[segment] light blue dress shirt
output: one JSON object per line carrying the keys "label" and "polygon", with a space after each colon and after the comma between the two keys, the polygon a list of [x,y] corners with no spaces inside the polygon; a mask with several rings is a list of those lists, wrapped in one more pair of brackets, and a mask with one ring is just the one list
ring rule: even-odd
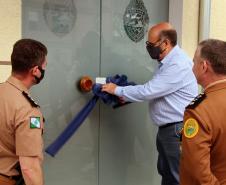
{"label": "light blue dress shirt", "polygon": [[183,121],[183,117],[185,108],[194,98],[198,93],[198,87],[197,82],[194,75],[192,71],[193,62],[177,44],[160,63],[154,74],[152,79],[146,83],[142,85],[129,86],[123,87],[118,86],[115,90],[116,95],[124,98],[125,100],[133,102],[140,102],[148,100],[149,102],[149,108],[150,116],[156,125],[161,126],[170,123],[176,122]]}

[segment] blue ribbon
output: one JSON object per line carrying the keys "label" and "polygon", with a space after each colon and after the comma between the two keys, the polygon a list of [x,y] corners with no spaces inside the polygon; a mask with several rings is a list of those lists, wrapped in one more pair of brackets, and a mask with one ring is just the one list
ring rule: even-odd
{"label": "blue ribbon", "polygon": [[[110,93],[103,92],[101,91],[102,85],[100,84],[95,84],[92,89],[94,95],[98,96],[104,103],[109,105],[113,105],[113,108],[116,107],[122,106],[126,104],[127,103],[121,103],[119,97],[114,95],[108,94]],[[133,85],[137,85],[133,82],[128,82],[127,80],[127,76],[125,75],[116,75],[112,77],[107,77],[106,79],[106,83],[113,83],[119,86],[124,86]]]}
{"label": "blue ribbon", "polygon": [[[92,99],[86,104],[76,116],[69,124],[65,129],[57,138],[54,142],[47,147],[45,151],[50,155],[51,155],[53,158],[56,154],[75,132],[83,122],[95,106],[99,98],[106,104],[110,105],[111,104],[113,105],[113,109],[124,105],[131,102],[123,103],[121,103],[118,97],[114,95],[109,94],[105,92],[102,92],[101,89],[102,85],[100,84],[94,84],[93,88],[92,89],[94,95]],[[116,75],[113,77],[107,77],[106,82],[107,83],[114,83],[120,86],[136,85],[135,84],[134,82],[127,82],[127,76],[123,75]]]}
{"label": "blue ribbon", "polygon": [[93,109],[95,107],[96,103],[99,98],[98,96],[93,96],[93,97],[81,110],[76,116],[69,124],[66,128],[57,138],[54,142],[47,147],[45,151],[53,157],[56,155],[56,154],[67,141],[74,133],[79,127],[89,114]]}

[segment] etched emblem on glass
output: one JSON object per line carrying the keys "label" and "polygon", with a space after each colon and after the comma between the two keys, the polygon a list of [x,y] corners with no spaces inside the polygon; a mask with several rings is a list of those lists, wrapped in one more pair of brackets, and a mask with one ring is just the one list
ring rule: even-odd
{"label": "etched emblem on glass", "polygon": [[142,0],[130,0],[130,2],[125,11],[123,19],[124,24],[124,28],[128,36],[132,41],[137,42],[138,42],[143,39],[145,34],[146,34],[149,22],[149,17],[146,9]]}
{"label": "etched emblem on glass", "polygon": [[75,23],[76,15],[76,8],[73,0],[45,0],[45,2],[43,6],[43,12],[46,23],[50,29],[53,33],[60,37],[64,36],[69,33],[73,28]]}

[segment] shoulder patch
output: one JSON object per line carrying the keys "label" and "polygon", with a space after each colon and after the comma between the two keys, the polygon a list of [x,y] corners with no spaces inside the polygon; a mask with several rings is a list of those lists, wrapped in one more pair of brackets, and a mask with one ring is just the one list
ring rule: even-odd
{"label": "shoulder patch", "polygon": [[41,128],[41,124],[40,117],[30,117],[30,128],[32,129],[36,128],[40,129]]}
{"label": "shoulder patch", "polygon": [[24,91],[22,93],[26,99],[30,102],[33,107],[40,107],[29,95],[29,94]]}
{"label": "shoulder patch", "polygon": [[184,129],[183,129],[185,137],[189,138],[193,138],[197,134],[199,130],[199,126],[197,121],[193,118],[188,118],[190,119],[187,119],[184,125]]}
{"label": "shoulder patch", "polygon": [[197,96],[196,96],[186,108],[192,109],[196,107],[198,105],[206,98],[206,94],[205,93],[201,93]]}

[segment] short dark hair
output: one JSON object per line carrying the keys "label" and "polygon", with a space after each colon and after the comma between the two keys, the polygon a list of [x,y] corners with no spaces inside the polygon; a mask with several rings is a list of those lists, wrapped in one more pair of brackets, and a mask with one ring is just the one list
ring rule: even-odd
{"label": "short dark hair", "polygon": [[226,74],[226,42],[220,40],[214,39],[208,39],[199,43],[200,51],[200,57],[209,61],[214,72],[218,74]]}
{"label": "short dark hair", "polygon": [[47,49],[45,45],[38,41],[31,39],[22,39],[20,40],[19,40],[14,44],[12,53],[11,55],[12,71],[17,73],[26,72],[30,70],[33,67],[37,65],[37,66],[41,66],[43,63],[47,54]]}
{"label": "short dark hair", "polygon": [[172,46],[175,46],[177,43],[177,33],[175,29],[167,29],[169,30],[164,30],[160,32],[160,38],[167,38],[170,42]]}

